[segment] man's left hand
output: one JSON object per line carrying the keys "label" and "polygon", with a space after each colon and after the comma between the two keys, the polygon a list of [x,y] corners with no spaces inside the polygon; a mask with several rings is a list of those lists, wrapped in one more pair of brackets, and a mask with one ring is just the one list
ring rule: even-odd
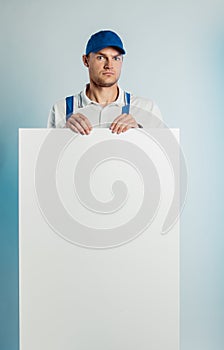
{"label": "man's left hand", "polygon": [[136,121],[131,114],[123,114],[119,116],[113,121],[113,122],[110,127],[111,131],[114,133],[121,134],[119,133],[124,132],[131,128],[137,128],[138,126],[137,122]]}

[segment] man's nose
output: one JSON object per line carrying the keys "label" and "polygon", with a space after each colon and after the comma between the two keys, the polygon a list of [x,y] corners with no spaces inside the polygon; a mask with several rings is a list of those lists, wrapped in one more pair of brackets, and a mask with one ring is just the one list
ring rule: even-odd
{"label": "man's nose", "polygon": [[110,69],[114,68],[113,67],[113,62],[112,58],[107,58],[106,62],[105,63],[105,68]]}

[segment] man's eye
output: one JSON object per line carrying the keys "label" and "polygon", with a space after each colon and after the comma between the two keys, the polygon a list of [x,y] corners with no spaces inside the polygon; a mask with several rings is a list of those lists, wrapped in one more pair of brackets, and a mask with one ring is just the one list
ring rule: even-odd
{"label": "man's eye", "polygon": [[98,60],[103,60],[104,58],[104,56],[100,55],[98,56],[97,57]]}
{"label": "man's eye", "polygon": [[120,61],[121,60],[121,56],[117,56],[115,57],[114,58],[115,61]]}

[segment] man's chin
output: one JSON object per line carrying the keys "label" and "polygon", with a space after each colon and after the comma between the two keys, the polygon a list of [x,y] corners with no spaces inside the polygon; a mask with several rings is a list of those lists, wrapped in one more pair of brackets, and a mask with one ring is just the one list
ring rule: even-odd
{"label": "man's chin", "polygon": [[102,84],[101,87],[111,87],[115,85],[117,83],[104,83],[106,84]]}
{"label": "man's chin", "polygon": [[97,85],[101,87],[111,87],[115,85],[116,83],[117,85],[118,79],[114,80],[115,79],[111,80],[107,79],[103,79],[101,80],[100,80],[96,83],[98,83]]}
{"label": "man's chin", "polygon": [[117,82],[117,81],[113,82],[102,82],[98,84],[100,87],[110,87],[114,86]]}

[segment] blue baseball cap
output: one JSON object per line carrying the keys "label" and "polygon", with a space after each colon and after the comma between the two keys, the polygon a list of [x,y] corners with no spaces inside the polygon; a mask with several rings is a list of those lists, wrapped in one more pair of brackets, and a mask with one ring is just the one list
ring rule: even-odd
{"label": "blue baseball cap", "polygon": [[104,30],[96,33],[92,35],[87,43],[86,48],[86,55],[87,55],[91,52],[97,52],[104,48],[109,47],[114,47],[118,49],[122,54],[126,54],[124,49],[123,44],[120,38],[115,32],[108,30]]}

